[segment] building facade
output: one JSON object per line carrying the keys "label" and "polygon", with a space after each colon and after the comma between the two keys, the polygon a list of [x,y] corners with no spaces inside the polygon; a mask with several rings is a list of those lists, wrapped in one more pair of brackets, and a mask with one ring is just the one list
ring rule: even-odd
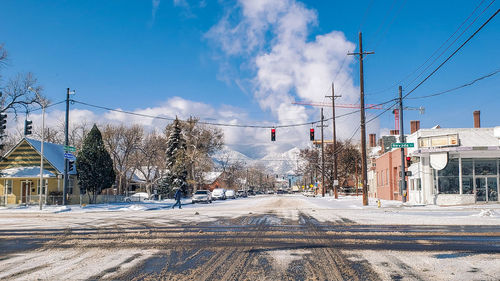
{"label": "building facade", "polygon": [[[19,143],[4,156],[0,162],[0,202],[2,205],[33,204],[39,202],[40,195],[40,191],[47,196],[42,196],[43,203],[52,204],[62,204],[62,197],[64,166],[64,146],[51,143],[44,143],[44,157],[43,184],[40,183],[41,142],[33,139],[23,138]],[[74,194],[80,195],[76,177],[76,166],[70,173],[68,191],[68,200]]]}
{"label": "building facade", "polygon": [[412,164],[409,168],[413,175],[408,178],[409,194],[409,202],[420,204],[452,205],[459,204],[470,204],[488,202],[498,202],[498,197],[500,177],[500,127],[490,128],[440,129],[442,128],[422,129],[410,135],[407,141],[415,144],[415,148],[408,148],[408,154],[412,160]]}

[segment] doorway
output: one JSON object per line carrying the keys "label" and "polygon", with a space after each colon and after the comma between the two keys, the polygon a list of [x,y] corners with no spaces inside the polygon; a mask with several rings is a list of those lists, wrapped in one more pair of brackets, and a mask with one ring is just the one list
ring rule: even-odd
{"label": "doorway", "polygon": [[475,186],[476,201],[479,202],[487,202],[498,201],[498,181],[496,177],[476,177]]}
{"label": "doorway", "polygon": [[29,201],[29,199],[28,199],[31,194],[31,182],[29,181],[22,181],[21,184],[21,203],[28,203]]}

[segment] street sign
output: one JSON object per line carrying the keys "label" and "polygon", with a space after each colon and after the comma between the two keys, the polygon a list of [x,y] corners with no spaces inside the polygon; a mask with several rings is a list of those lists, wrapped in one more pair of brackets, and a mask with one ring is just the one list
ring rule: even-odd
{"label": "street sign", "polygon": [[65,153],[64,156],[64,158],[69,159],[69,160],[76,159],[75,155],[72,155],[74,154],[67,152],[69,153]]}
{"label": "street sign", "polygon": [[76,150],[76,148],[72,146],[64,146],[64,150],[66,151],[75,152]]}
{"label": "street sign", "polygon": [[414,147],[414,143],[392,143],[391,146],[391,148],[410,148]]}

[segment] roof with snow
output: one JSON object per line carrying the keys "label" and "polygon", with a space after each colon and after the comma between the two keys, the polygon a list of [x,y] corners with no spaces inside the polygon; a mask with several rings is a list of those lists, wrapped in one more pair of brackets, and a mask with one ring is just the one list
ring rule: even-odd
{"label": "roof with snow", "polygon": [[[40,177],[40,166],[34,166],[32,167],[14,167],[2,170],[1,173],[2,177],[11,178],[36,178]],[[43,172],[43,177],[56,177],[56,175],[50,171],[44,169]]]}
{"label": "roof with snow", "polygon": [[203,173],[203,180],[205,184],[211,184],[216,181],[218,177],[219,178],[222,173],[223,172],[207,172]]}
{"label": "roof with snow", "polygon": [[[29,177],[25,175],[31,175],[36,173],[39,177],[41,147],[41,143],[40,141],[28,138],[22,138],[16,146],[7,153],[2,161],[6,166],[2,171],[3,175],[7,173],[15,177],[23,175],[23,177]],[[45,161],[43,161],[53,167],[44,167],[44,176],[46,171],[52,175],[61,174],[64,172],[64,168],[65,160],[64,155],[65,153],[63,145],[46,142],[44,142],[44,151],[43,156]],[[76,174],[76,167],[74,167],[72,171],[69,171],[69,174]],[[38,168],[38,172],[34,171]]]}

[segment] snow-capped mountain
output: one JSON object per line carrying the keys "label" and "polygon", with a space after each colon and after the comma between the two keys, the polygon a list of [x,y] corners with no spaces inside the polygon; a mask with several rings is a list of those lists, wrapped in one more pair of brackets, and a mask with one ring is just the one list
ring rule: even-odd
{"label": "snow-capped mountain", "polygon": [[232,149],[227,146],[223,146],[223,148],[212,156],[213,161],[215,162],[216,166],[222,166],[235,163],[238,162],[243,163],[246,165],[250,165],[252,164],[254,160],[243,154],[237,151]]}
{"label": "snow-capped mountain", "polygon": [[290,175],[295,174],[296,166],[301,164],[299,158],[300,148],[293,148],[282,153],[271,153],[259,159],[253,159],[241,153],[226,146],[225,145],[222,149],[212,156],[212,158],[218,167],[239,162],[249,166],[257,164],[267,169],[269,173],[280,175]]}
{"label": "snow-capped mountain", "polygon": [[273,153],[269,154],[262,158],[261,158],[259,162],[268,169],[271,173],[279,175],[288,175],[295,174],[295,171],[300,162],[299,158],[300,148],[293,148],[283,153]]}

